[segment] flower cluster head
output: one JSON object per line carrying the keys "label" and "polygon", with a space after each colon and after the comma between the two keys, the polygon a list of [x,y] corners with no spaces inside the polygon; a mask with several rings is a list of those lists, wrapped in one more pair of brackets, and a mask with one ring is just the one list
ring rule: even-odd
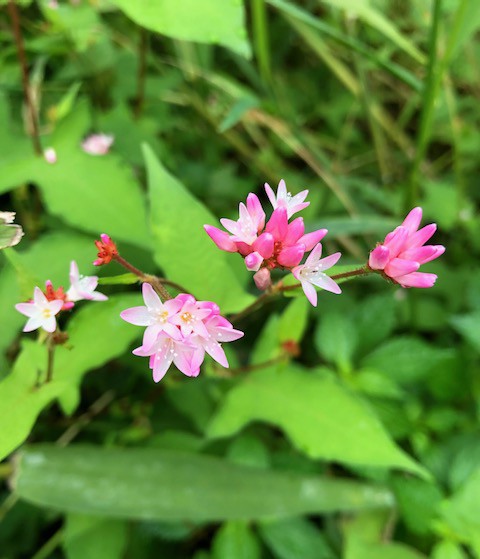
{"label": "flower cluster head", "polygon": [[116,244],[112,240],[107,234],[100,234],[100,241],[96,240],[95,242],[98,252],[97,259],[92,263],[96,266],[98,266],[110,263],[112,259],[118,256],[118,250]]}
{"label": "flower cluster head", "polygon": [[[292,216],[309,205],[305,200],[309,190],[305,190],[294,196],[287,192],[285,182],[281,179],[276,194],[269,185],[265,184],[266,193],[273,207],[273,212],[267,223],[265,213],[257,196],[251,192],[247,197],[246,204],[240,203],[239,210],[239,219],[235,221],[224,218],[219,221],[229,233],[210,225],[204,226],[207,233],[219,248],[226,251],[240,253],[244,259],[247,269],[255,271],[254,280],[259,289],[267,289],[271,284],[270,272],[276,268],[292,271],[295,277],[300,280],[305,293],[312,305],[316,305],[317,297],[314,285],[335,293],[342,292],[337,284],[327,276],[324,272],[338,261],[342,254],[338,253],[320,260],[322,248],[320,242],[327,233],[327,229],[320,229],[306,234],[303,219],[299,217],[289,221]],[[304,265],[300,264],[305,255],[313,250]]]}
{"label": "flower cluster head", "polygon": [[432,237],[436,230],[436,224],[430,224],[418,230],[422,217],[422,210],[419,206],[411,210],[401,225],[387,235],[383,243],[378,245],[370,254],[368,264],[371,270],[379,270],[395,282],[405,288],[409,287],[428,288],[433,286],[437,278],[435,274],[419,272],[417,271],[421,265],[437,258],[445,252],[445,247],[441,245],[424,245]]}
{"label": "flower cluster head", "polygon": [[29,332],[41,328],[50,333],[54,332],[57,326],[55,317],[61,311],[71,310],[74,306],[75,302],[82,300],[87,300],[102,301],[107,300],[107,296],[95,291],[98,283],[98,277],[94,276],[80,276],[76,262],[72,260],[70,268],[70,279],[71,285],[66,293],[62,287],[54,289],[52,282],[47,280],[44,292],[38,287],[34,287],[34,292],[33,299],[25,303],[16,304],[15,308],[21,313],[29,318],[23,329],[24,332]]}
{"label": "flower cluster head", "polygon": [[135,325],[146,327],[142,345],[133,351],[135,355],[148,357],[154,381],[159,382],[164,376],[172,363],[186,376],[194,377],[198,376],[206,352],[223,366],[228,368],[228,362],[221,343],[237,340],[244,335],[241,331],[235,330],[230,322],[220,315],[218,304],[208,301],[198,301],[190,294],[180,294],[173,298],[163,302],[149,283],[143,283],[142,289],[145,305],[127,309],[120,314],[125,321]]}
{"label": "flower cluster head", "polygon": [[114,141],[114,135],[100,134],[93,134],[87,137],[81,144],[83,151],[91,155],[98,156],[107,154],[111,147]]}

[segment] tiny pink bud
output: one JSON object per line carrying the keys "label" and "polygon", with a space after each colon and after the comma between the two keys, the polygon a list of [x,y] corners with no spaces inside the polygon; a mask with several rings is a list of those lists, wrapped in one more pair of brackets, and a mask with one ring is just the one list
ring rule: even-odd
{"label": "tiny pink bud", "polygon": [[263,258],[258,252],[253,252],[251,253],[245,257],[245,264],[248,270],[253,271],[258,271],[264,259]]}
{"label": "tiny pink bud", "polygon": [[264,267],[255,273],[253,277],[255,283],[258,289],[263,291],[267,289],[271,286],[271,275],[269,269]]}
{"label": "tiny pink bud", "polygon": [[44,158],[47,163],[51,164],[55,164],[57,161],[57,155],[55,149],[51,147],[44,149]]}

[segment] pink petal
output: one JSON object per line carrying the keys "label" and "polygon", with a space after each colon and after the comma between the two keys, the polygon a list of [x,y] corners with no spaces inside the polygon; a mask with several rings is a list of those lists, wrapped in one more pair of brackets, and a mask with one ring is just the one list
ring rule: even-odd
{"label": "pink petal", "polygon": [[271,217],[266,226],[266,231],[272,234],[276,241],[283,241],[288,231],[288,226],[287,209],[278,207],[274,210]]}
{"label": "pink petal", "polygon": [[258,271],[264,259],[263,258],[258,252],[252,252],[252,253],[245,257],[245,264],[248,270],[253,271]]}
{"label": "pink petal", "polygon": [[307,298],[311,304],[316,308],[317,304],[318,297],[316,289],[314,288],[312,284],[306,281],[302,281],[301,284],[303,290]]}
{"label": "pink petal", "polygon": [[395,258],[390,260],[384,270],[386,274],[390,277],[395,278],[417,271],[420,266],[419,262],[407,260],[399,258]]}
{"label": "pink petal", "polygon": [[15,305],[16,310],[20,312],[22,314],[28,317],[32,317],[38,313],[38,309],[36,305],[33,303],[19,303]]}
{"label": "pink petal", "polygon": [[429,273],[413,272],[413,273],[399,277],[397,281],[402,287],[406,287],[429,288],[434,285],[437,278],[437,275]]}
{"label": "pink petal", "polygon": [[61,310],[64,305],[64,301],[62,300],[55,300],[53,301],[49,301],[46,306],[52,312],[54,316],[55,315]]}
{"label": "pink petal", "polygon": [[265,213],[261,204],[258,198],[255,194],[251,193],[247,197],[247,208],[249,213],[257,227],[258,232],[262,230],[265,224]]}
{"label": "pink petal", "polygon": [[408,230],[401,226],[398,226],[391,234],[387,235],[384,245],[389,249],[390,253],[390,258],[395,258],[404,249],[408,236]]}
{"label": "pink petal", "polygon": [[322,275],[318,276],[311,280],[311,283],[327,291],[337,294],[341,294],[341,289],[339,285],[335,281],[325,274],[320,274]]}
{"label": "pink petal", "polygon": [[170,344],[165,344],[160,351],[155,354],[153,366],[153,378],[154,382],[158,382],[164,377],[170,366],[173,360],[173,354],[170,350]]}
{"label": "pink petal", "polygon": [[139,306],[131,308],[125,310],[120,313],[120,317],[127,322],[134,325],[141,326],[147,326],[152,324],[153,320],[152,316],[148,311],[147,307],[143,306]]}
{"label": "pink petal", "polygon": [[265,183],[264,186],[265,190],[269,200],[274,208],[276,207],[276,196],[273,190],[268,183]]}
{"label": "pink petal", "polygon": [[389,260],[390,256],[390,251],[385,245],[380,245],[371,251],[369,258],[368,264],[371,269],[376,270],[383,270],[387,264]]}
{"label": "pink petal", "polygon": [[252,246],[253,250],[259,253],[262,257],[266,259],[270,258],[273,254],[274,250],[274,239],[272,234],[264,232],[256,239]]}
{"label": "pink petal", "polygon": [[419,247],[425,244],[433,235],[436,231],[437,227],[436,224],[429,224],[410,236],[406,243],[405,248],[406,249]]}
{"label": "pink petal", "polygon": [[204,225],[204,229],[219,249],[230,252],[237,252],[237,248],[235,244],[227,233],[213,226],[209,225]]}
{"label": "pink petal", "polygon": [[34,298],[34,304],[40,307],[44,307],[45,305],[48,301],[46,297],[42,291],[39,287],[35,287],[34,291],[34,295],[33,300]]}
{"label": "pink petal", "polygon": [[311,266],[315,264],[321,256],[322,252],[322,247],[321,243],[318,243],[313,249],[307,258],[306,263],[305,261],[305,266]]}
{"label": "pink petal", "polygon": [[420,247],[410,249],[400,254],[401,258],[415,261],[423,264],[433,260],[443,254],[445,250],[445,247],[441,245],[427,245]]}
{"label": "pink petal", "polygon": [[415,207],[417,208],[412,209],[406,217],[401,226],[408,230],[410,235],[417,231],[421,221],[422,217],[422,209],[419,207]]}
{"label": "pink petal", "polygon": [[291,222],[288,226],[287,234],[284,240],[284,244],[288,246],[288,245],[292,245],[298,243],[300,238],[304,235],[304,223],[303,218],[299,217]]}
{"label": "pink petal", "polygon": [[23,329],[23,332],[29,332],[38,329],[41,325],[42,327],[43,320],[41,316],[36,315],[36,316],[29,318]]}
{"label": "pink petal", "polygon": [[305,251],[305,245],[298,244],[281,250],[277,258],[278,263],[282,266],[289,268],[296,266],[300,263],[304,255]]}
{"label": "pink petal", "polygon": [[158,295],[153,288],[149,283],[142,283],[142,292],[144,301],[148,309],[158,310],[162,310],[162,303]]}
{"label": "pink petal", "polygon": [[224,367],[228,368],[229,364],[227,358],[223,349],[219,343],[214,340],[211,340],[204,344],[205,351],[216,361]]}
{"label": "pink petal", "polygon": [[318,262],[318,266],[321,271],[327,270],[328,269],[335,265],[341,257],[341,254],[342,253],[338,252],[319,260]]}
{"label": "pink petal", "polygon": [[79,279],[79,271],[77,263],[75,261],[71,261],[69,277],[71,284],[75,284]]}
{"label": "pink petal", "polygon": [[244,336],[244,332],[234,329],[233,327],[229,328],[219,327],[217,330],[217,341],[222,342],[231,342],[236,340]]}
{"label": "pink petal", "polygon": [[298,238],[298,243],[304,244],[306,248],[306,252],[312,250],[314,246],[322,240],[329,231],[326,229],[322,229],[303,235],[299,240]]}

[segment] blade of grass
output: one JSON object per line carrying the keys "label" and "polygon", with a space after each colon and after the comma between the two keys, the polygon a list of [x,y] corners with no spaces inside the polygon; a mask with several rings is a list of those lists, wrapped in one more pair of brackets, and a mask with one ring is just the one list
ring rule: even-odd
{"label": "blade of grass", "polygon": [[251,8],[253,31],[254,49],[260,74],[266,85],[271,84],[271,64],[267,18],[265,0],[251,0]]}

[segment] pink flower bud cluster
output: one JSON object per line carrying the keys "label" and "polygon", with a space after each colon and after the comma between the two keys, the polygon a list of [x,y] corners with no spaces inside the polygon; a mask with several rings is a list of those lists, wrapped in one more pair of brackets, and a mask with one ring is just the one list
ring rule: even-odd
{"label": "pink flower bud cluster", "polygon": [[29,318],[23,329],[24,332],[29,332],[41,328],[50,333],[54,332],[57,326],[55,317],[61,311],[71,310],[74,306],[75,302],[82,300],[102,301],[107,300],[107,296],[96,291],[98,280],[98,276],[81,276],[76,262],[72,260],[70,268],[70,279],[71,285],[66,293],[62,287],[54,289],[52,282],[47,279],[44,293],[39,287],[35,287],[33,299],[28,302],[15,304],[15,308],[21,313]]}
{"label": "pink flower bud cluster", "polygon": [[223,366],[228,368],[228,362],[221,343],[237,340],[243,336],[243,332],[234,329],[231,323],[221,316],[218,305],[209,301],[198,301],[190,294],[180,294],[173,298],[163,302],[149,283],[144,283],[142,289],[145,305],[127,309],[120,314],[125,321],[135,325],[146,327],[142,345],[133,351],[135,355],[149,357],[149,365],[152,370],[154,382],[159,382],[164,376],[172,363],[186,376],[194,377],[198,375],[206,353]]}
{"label": "pink flower bud cluster", "polygon": [[[323,272],[335,264],[341,255],[337,253],[321,260],[320,259],[322,248],[320,242],[328,232],[326,229],[320,229],[306,234],[303,219],[299,217],[289,221],[293,215],[308,206],[310,202],[304,202],[309,190],[305,190],[294,196],[287,192],[285,182],[281,179],[276,195],[269,185],[265,184],[266,193],[273,207],[273,212],[267,223],[265,213],[257,196],[251,192],[247,197],[246,204],[239,203],[239,219],[235,221],[224,218],[220,220],[229,233],[210,225],[204,226],[207,233],[219,248],[226,251],[240,253],[244,259],[247,269],[255,271],[254,280],[259,289],[267,289],[271,284],[270,271],[276,268],[291,270],[296,278],[300,280],[306,295],[312,304],[316,306],[317,296],[315,286],[337,293],[342,292],[337,284]],[[313,251],[304,265],[300,265],[303,258],[309,251]]]}
{"label": "pink flower bud cluster", "polygon": [[384,274],[403,287],[429,288],[433,286],[437,278],[435,274],[419,272],[417,271],[421,265],[437,258],[445,252],[445,247],[441,245],[424,245],[433,235],[437,229],[436,224],[430,224],[418,230],[422,217],[422,210],[419,206],[411,210],[401,225],[386,235],[384,242],[371,251],[368,264],[372,270],[381,270]]}

